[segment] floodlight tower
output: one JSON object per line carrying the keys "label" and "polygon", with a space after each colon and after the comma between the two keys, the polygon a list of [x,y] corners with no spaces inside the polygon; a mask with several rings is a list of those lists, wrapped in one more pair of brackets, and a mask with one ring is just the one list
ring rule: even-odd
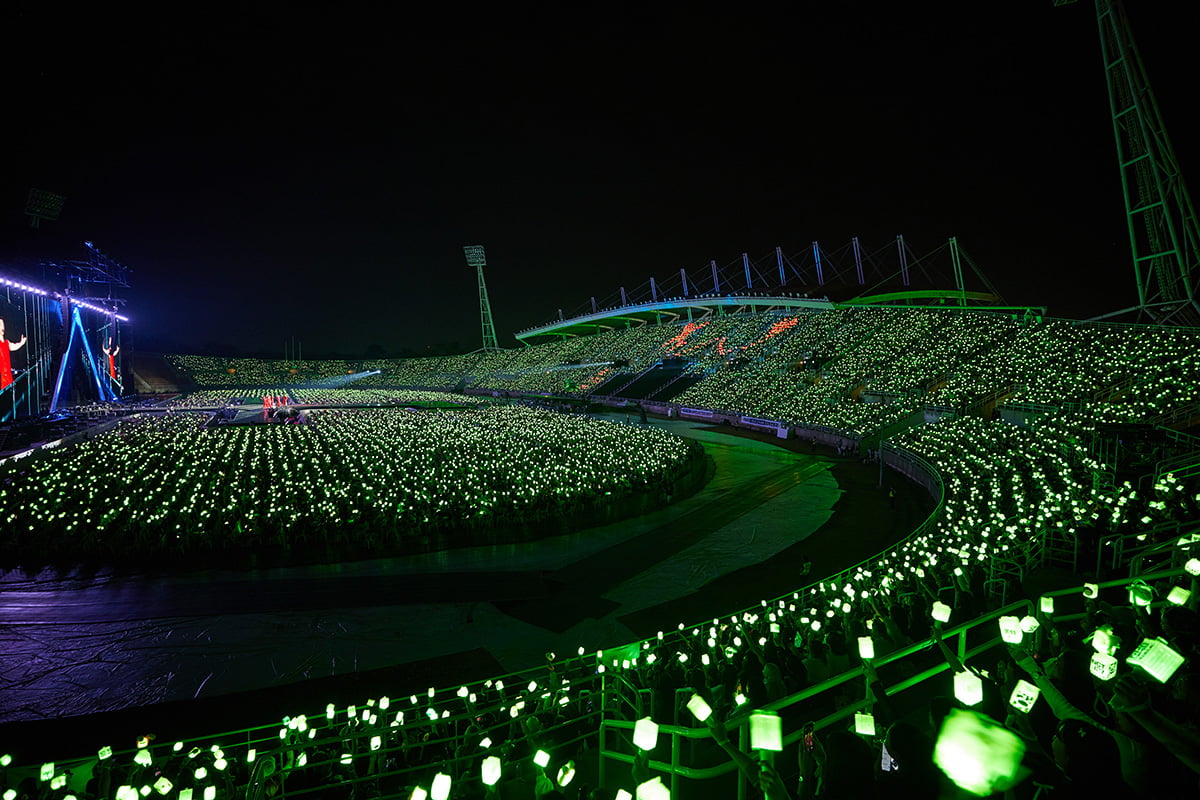
{"label": "floodlight tower", "polygon": [[[1200,326],[1200,226],[1132,33],[1121,0],[1094,0],[1127,216],[1139,305],[1105,316],[1113,316],[1134,311],[1161,324]],[[1055,0],[1055,5],[1068,5],[1076,0]]]}
{"label": "floodlight tower", "polygon": [[483,268],[486,264],[485,253],[482,245],[464,246],[464,253],[468,265],[477,268],[482,335],[483,351],[499,350],[486,287]]}
{"label": "floodlight tower", "polygon": [[53,221],[58,219],[65,201],[63,196],[49,191],[32,188],[28,192],[25,210],[30,219],[30,226],[35,229],[39,228],[39,224],[41,220]]}

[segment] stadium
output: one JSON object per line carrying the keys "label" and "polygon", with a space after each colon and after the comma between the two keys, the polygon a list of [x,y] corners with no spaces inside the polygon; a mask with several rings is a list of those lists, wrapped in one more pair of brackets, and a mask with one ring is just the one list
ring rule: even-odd
{"label": "stadium", "polygon": [[[487,280],[501,255],[463,242],[458,268],[472,277],[472,346],[434,356],[307,357],[291,337],[283,356],[139,348],[133,272],[92,242],[59,251],[40,232],[0,265],[0,785],[3,800],[347,798],[581,798],[1030,797],[1195,797],[1200,773],[1200,297],[1200,231],[1119,2],[1095,3],[1108,72],[1137,303],[1076,319],[1005,299],[956,238],[920,252],[905,238],[780,248],[666,272],[603,297],[601,274],[578,309],[527,319],[511,346],[497,334]],[[29,226],[51,228],[69,206],[54,192],[32,189],[25,200]]]}

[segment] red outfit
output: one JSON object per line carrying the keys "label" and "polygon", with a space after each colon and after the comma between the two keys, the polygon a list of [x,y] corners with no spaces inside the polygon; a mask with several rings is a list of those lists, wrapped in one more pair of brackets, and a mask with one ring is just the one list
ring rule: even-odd
{"label": "red outfit", "polygon": [[13,382],[13,378],[11,364],[11,355],[7,340],[0,339],[0,389],[5,388]]}
{"label": "red outfit", "polygon": [[109,352],[108,356],[109,370],[109,374],[110,378],[115,380],[116,376],[115,359],[115,355]]}

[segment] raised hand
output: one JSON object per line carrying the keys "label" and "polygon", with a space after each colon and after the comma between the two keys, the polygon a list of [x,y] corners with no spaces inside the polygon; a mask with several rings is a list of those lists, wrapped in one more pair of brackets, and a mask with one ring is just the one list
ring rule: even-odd
{"label": "raised hand", "polygon": [[1143,710],[1147,707],[1150,701],[1149,691],[1145,684],[1130,675],[1126,675],[1115,681],[1113,694],[1109,701],[1109,705],[1117,712],[1131,712]]}

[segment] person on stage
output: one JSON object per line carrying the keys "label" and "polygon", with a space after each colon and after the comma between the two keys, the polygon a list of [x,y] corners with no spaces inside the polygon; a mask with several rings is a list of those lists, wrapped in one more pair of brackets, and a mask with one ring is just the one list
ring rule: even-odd
{"label": "person on stage", "polygon": [[0,317],[0,391],[13,383],[13,377],[11,363],[11,353],[20,349],[27,343],[27,337],[23,334],[18,342],[8,341],[5,334],[5,321]]}
{"label": "person on stage", "polygon": [[114,348],[112,339],[110,336],[107,347],[102,348],[102,352],[108,357],[108,372],[110,379],[115,380],[116,376],[115,358],[120,350],[120,345]]}

